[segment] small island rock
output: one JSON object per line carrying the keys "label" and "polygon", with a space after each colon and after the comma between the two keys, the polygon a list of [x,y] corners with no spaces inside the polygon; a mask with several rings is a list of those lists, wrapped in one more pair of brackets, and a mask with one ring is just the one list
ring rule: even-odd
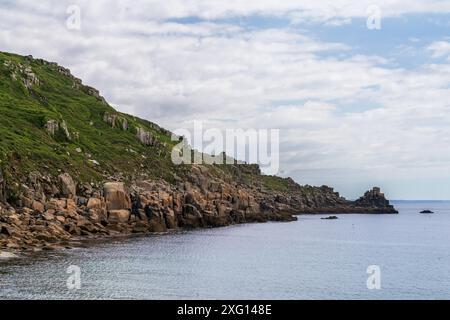
{"label": "small island rock", "polygon": [[335,220],[339,218],[336,216],[331,216],[322,218],[320,219],[324,220]]}

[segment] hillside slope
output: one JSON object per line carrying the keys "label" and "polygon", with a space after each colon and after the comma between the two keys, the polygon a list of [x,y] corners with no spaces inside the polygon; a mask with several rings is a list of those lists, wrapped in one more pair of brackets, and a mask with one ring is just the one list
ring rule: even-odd
{"label": "hillside slope", "polygon": [[[3,163],[13,163],[20,172],[36,170],[56,175],[57,168],[67,170],[76,177],[82,180],[102,179],[106,173],[122,173],[127,180],[137,173],[137,168],[145,168],[145,172],[152,176],[171,180],[171,173],[178,169],[171,166],[169,149],[170,142],[170,133],[150,122],[117,112],[101,97],[97,90],[83,85],[81,81],[71,75],[70,71],[55,64],[36,59],[4,53],[0,53],[0,132],[0,153],[4,171],[9,169]],[[142,141],[136,138],[139,132]]]}
{"label": "hillside slope", "polygon": [[[377,187],[355,202],[347,201],[329,187],[300,186],[291,179],[262,175],[258,166],[245,164],[197,166],[171,164],[171,151],[176,142],[171,141],[171,133],[155,124],[117,111],[109,105],[96,89],[85,85],[65,68],[43,60],[0,52],[0,204],[0,244],[9,244],[13,247],[27,246],[23,242],[26,238],[34,245],[43,245],[51,239],[68,239],[72,236],[107,234],[115,232],[163,231],[180,227],[207,227],[254,221],[281,220],[292,220],[292,214],[330,212],[391,213],[396,212]],[[130,211],[139,217],[138,221],[131,222]],[[152,215],[144,214],[150,206]],[[46,226],[36,230],[36,224]]]}

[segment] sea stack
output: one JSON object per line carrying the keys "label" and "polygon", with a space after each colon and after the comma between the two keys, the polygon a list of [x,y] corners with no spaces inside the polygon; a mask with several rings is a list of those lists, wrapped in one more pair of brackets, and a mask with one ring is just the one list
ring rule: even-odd
{"label": "sea stack", "polygon": [[365,193],[362,197],[355,201],[355,205],[371,209],[373,213],[399,213],[390,203],[386,198],[384,194],[379,187],[373,187],[373,189]]}

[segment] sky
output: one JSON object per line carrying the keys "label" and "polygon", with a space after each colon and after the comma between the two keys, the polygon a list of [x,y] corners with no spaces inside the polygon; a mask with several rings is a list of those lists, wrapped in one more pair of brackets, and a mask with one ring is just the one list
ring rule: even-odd
{"label": "sky", "polygon": [[343,0],[306,1],[168,0],[163,1],[123,0],[19,1],[0,0],[0,50],[42,58],[66,66],[85,83],[98,88],[108,102],[119,110],[145,118],[172,130],[191,126],[193,120],[203,121],[207,127],[220,129],[235,128],[280,129],[280,176],[291,177],[301,184],[332,186],[344,196],[354,199],[373,186],[380,186],[390,199],[450,199],[450,1],[430,0],[353,1]]}

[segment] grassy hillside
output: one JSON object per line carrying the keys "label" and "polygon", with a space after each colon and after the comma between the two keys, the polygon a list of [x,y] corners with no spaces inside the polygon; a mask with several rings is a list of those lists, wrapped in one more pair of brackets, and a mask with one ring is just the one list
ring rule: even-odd
{"label": "grassy hillside", "polygon": [[[172,179],[172,173],[179,169],[171,166],[169,150],[171,146],[170,133],[147,121],[117,112],[95,93],[95,89],[82,85],[81,81],[71,76],[65,69],[41,60],[0,52],[0,156],[2,169],[11,173],[15,171],[25,172],[35,170],[55,174],[60,170],[68,171],[81,180],[101,179],[105,174],[122,173],[128,178],[135,173],[144,171],[150,176]],[[149,146],[141,142],[136,136],[139,127],[154,138],[156,142]],[[58,129],[52,134],[45,128],[49,122],[57,123]],[[105,115],[115,119],[114,126],[105,119]]]}

